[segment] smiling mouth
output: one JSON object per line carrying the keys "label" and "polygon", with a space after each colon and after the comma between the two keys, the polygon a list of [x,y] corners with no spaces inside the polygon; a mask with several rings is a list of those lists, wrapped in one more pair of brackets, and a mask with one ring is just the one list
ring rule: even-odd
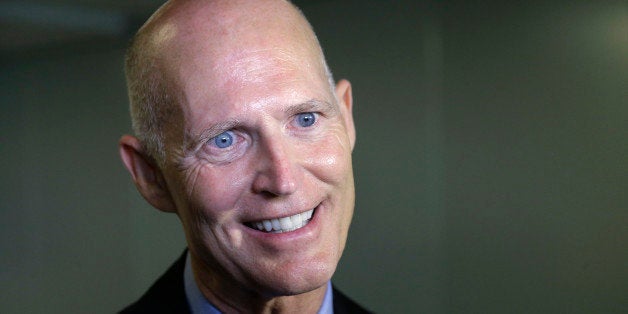
{"label": "smiling mouth", "polygon": [[296,214],[296,215],[258,221],[246,223],[247,226],[254,229],[267,233],[280,233],[293,231],[301,228],[307,225],[311,220],[314,210],[315,209],[311,209],[302,213]]}

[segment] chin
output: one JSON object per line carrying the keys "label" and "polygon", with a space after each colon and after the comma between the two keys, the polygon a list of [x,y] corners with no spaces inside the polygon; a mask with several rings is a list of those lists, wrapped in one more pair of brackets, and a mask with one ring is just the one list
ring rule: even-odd
{"label": "chin", "polygon": [[272,274],[272,278],[267,278],[262,285],[264,290],[271,295],[276,296],[288,296],[297,295],[313,291],[327,284],[330,280],[336,268],[336,263],[326,263],[324,264],[304,266],[300,265],[293,267],[286,267],[278,273]]}

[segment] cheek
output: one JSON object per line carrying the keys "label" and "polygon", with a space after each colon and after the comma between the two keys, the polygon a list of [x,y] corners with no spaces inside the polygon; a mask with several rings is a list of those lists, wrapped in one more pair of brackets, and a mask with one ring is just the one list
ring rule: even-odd
{"label": "cheek", "polygon": [[198,172],[185,208],[180,214],[184,222],[188,240],[192,245],[195,252],[209,260],[213,260],[219,255],[230,247],[238,247],[242,245],[242,233],[236,225],[238,212],[238,202],[242,199],[241,195],[246,191],[244,177],[237,172],[205,167]]}
{"label": "cheek", "polygon": [[350,146],[345,136],[333,134],[327,137],[318,144],[308,150],[309,155],[307,159],[307,166],[312,174],[322,181],[335,186],[344,184],[348,180],[352,181],[351,154]]}
{"label": "cheek", "polygon": [[338,132],[327,140],[317,154],[316,163],[312,164],[311,172],[320,180],[324,182],[329,190],[331,204],[335,211],[334,215],[338,218],[336,228],[341,242],[340,248],[344,247],[344,243],[348,229],[353,213],[355,191],[354,186],[352,163],[351,147],[346,134]]}
{"label": "cheek", "polygon": [[191,202],[189,210],[205,218],[209,223],[220,224],[226,221],[229,216],[233,215],[239,199],[246,190],[247,177],[243,175],[243,171],[237,167],[213,168],[210,166],[206,166],[199,169],[194,182],[187,183],[193,187],[189,198]]}
{"label": "cheek", "polygon": [[201,165],[190,169],[183,182],[183,187],[184,193],[180,193],[183,197],[179,198],[179,204],[180,215],[194,228],[209,226],[211,228],[219,227],[228,222],[235,213],[238,201],[246,190],[246,182],[247,178],[235,167],[219,168],[208,165]]}

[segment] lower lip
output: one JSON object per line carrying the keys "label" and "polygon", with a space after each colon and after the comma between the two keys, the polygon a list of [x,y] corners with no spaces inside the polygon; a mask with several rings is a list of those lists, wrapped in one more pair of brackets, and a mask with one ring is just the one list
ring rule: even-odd
{"label": "lower lip", "polygon": [[291,231],[278,233],[266,232],[261,231],[245,226],[247,231],[250,235],[263,240],[276,241],[288,241],[295,240],[302,237],[306,237],[314,233],[319,224],[319,216],[321,216],[322,207],[320,203],[314,210],[311,218],[308,223],[304,226],[298,229]]}

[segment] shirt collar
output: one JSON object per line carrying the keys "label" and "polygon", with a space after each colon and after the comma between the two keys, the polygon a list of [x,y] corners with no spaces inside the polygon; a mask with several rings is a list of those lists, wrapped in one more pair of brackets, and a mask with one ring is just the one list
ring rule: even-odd
{"label": "shirt collar", "polygon": [[[190,253],[188,252],[184,269],[184,288],[187,300],[192,314],[221,314],[221,312],[210,303],[204,296],[196,284],[191,265]],[[321,306],[317,314],[333,314],[333,296],[331,282],[328,282],[326,292]]]}

